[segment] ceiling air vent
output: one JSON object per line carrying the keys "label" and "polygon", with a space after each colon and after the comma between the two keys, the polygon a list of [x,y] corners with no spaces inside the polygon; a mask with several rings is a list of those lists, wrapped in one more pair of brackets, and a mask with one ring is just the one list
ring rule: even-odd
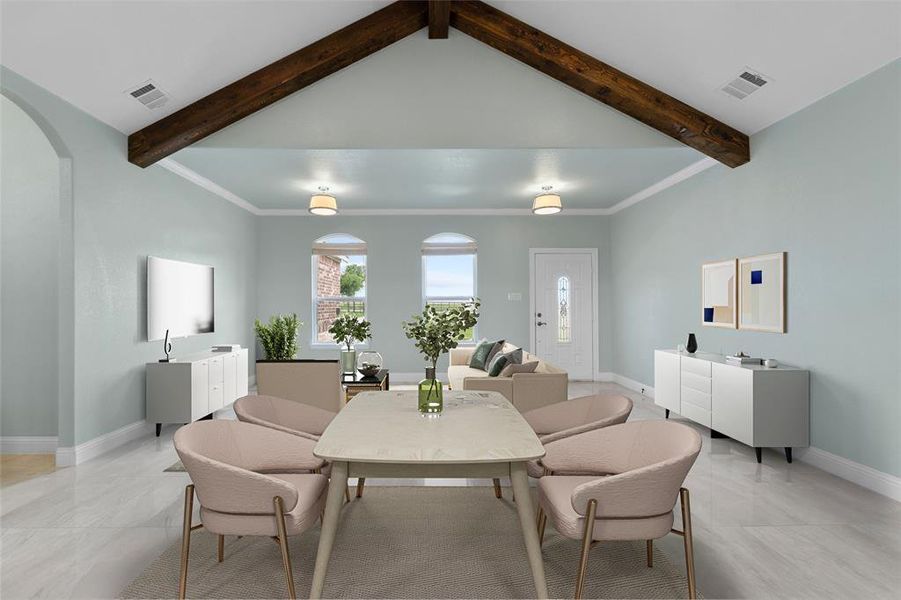
{"label": "ceiling air vent", "polygon": [[164,91],[160,89],[156,83],[151,80],[148,80],[125,92],[137,100],[149,110],[153,110],[163,106],[168,102],[169,97]]}
{"label": "ceiling air vent", "polygon": [[749,69],[746,69],[734,79],[722,86],[722,91],[731,96],[740,100],[744,99],[748,96],[761,88],[769,82],[770,79],[758,72],[753,71]]}

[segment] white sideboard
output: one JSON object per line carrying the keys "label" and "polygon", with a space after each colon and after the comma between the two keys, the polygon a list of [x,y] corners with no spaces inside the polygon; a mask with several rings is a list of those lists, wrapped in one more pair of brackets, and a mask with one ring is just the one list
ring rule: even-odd
{"label": "white sideboard", "polygon": [[740,365],[727,362],[725,356],[698,352],[691,354],[674,350],[655,350],[655,403],[665,409],[667,418],[671,411],[711,429],[712,438],[726,436],[755,448],[757,461],[761,461],[761,449],[765,447],[784,448],[788,463],[792,460],[791,447],[807,447],[809,443],[809,371],[783,365],[773,368],[756,365]]}
{"label": "white sideboard", "polygon": [[226,406],[248,393],[248,350],[243,348],[228,352],[206,352],[183,356],[171,362],[147,363],[146,368],[146,420],[156,424],[156,436],[160,435],[161,425],[168,423],[187,423],[201,419]]}

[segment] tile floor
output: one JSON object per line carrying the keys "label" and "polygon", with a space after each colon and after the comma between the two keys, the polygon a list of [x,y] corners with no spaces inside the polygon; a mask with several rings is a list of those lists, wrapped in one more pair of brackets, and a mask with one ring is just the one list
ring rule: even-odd
{"label": "tile floor", "polygon": [[[704,448],[686,483],[691,489],[698,588],[708,598],[897,598],[901,585],[901,504],[796,461],[789,466],[781,453],[766,451],[762,466],[755,462],[752,450],[725,438],[712,440],[704,429]],[[115,598],[120,590],[169,545],[179,540],[183,488],[189,480],[185,473],[162,473],[177,459],[170,440],[175,427],[167,427],[161,438],[145,437],[77,467],[66,468],[0,489],[0,595],[4,598]],[[602,391],[624,392],[636,401],[633,419],[658,419],[664,415],[651,401],[611,383],[573,383],[571,397]],[[669,536],[657,544],[675,561],[682,561],[681,538]]]}

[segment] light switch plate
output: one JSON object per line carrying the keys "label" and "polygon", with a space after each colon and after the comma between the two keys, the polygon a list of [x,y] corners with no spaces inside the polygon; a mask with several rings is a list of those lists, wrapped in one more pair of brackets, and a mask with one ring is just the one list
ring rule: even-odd
{"label": "light switch plate", "polygon": [[506,295],[508,296],[507,297],[508,301],[517,301],[517,302],[522,300],[522,294],[517,292],[511,292]]}

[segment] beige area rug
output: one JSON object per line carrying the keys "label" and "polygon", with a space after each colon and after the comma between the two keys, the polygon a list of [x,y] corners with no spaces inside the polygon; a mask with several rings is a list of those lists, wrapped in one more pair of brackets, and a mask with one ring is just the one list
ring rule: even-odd
{"label": "beige area rug", "polygon": [[[373,487],[366,490],[364,497],[345,506],[323,593],[325,598],[530,598],[535,594],[515,506],[509,499],[497,500],[488,488]],[[285,598],[286,590],[278,545],[270,538],[226,538],[224,563],[216,562],[216,536],[201,529],[192,534],[188,587],[189,598]],[[683,598],[688,595],[682,562],[674,564],[656,549],[653,568],[646,567],[644,542],[612,542],[600,544],[591,552],[585,598]],[[580,549],[580,541],[561,538],[549,526],[543,551],[550,596],[558,598],[572,597]],[[169,598],[177,596],[180,544],[173,544],[120,594],[122,598]],[[298,597],[308,597],[319,534],[318,527],[291,539],[290,550]]]}
{"label": "beige area rug", "polygon": [[185,468],[180,460],[170,466],[166,468],[163,472],[186,472]]}

